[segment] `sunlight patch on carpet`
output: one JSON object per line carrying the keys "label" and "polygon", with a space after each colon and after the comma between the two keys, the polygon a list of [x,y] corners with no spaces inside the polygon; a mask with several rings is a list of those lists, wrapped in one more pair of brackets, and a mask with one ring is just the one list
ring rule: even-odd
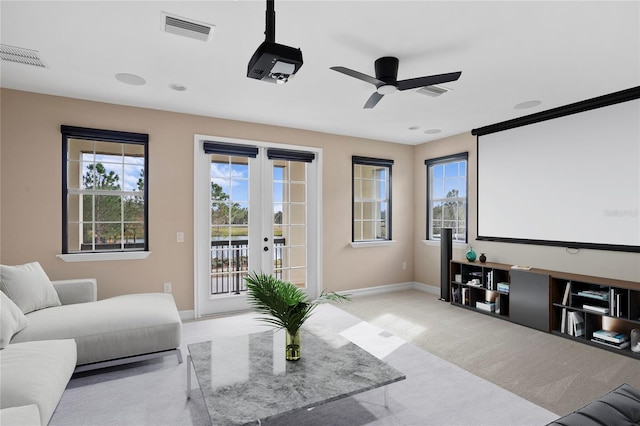
{"label": "sunlight patch on carpet", "polygon": [[406,343],[404,340],[381,329],[366,322],[360,322],[348,328],[339,333],[339,334],[380,359],[383,359],[400,347]]}

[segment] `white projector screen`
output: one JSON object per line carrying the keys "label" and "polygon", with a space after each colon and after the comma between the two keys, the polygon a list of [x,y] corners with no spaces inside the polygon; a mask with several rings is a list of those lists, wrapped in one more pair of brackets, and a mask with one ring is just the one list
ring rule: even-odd
{"label": "white projector screen", "polygon": [[[636,98],[554,118],[487,133],[479,129],[473,132],[478,135],[478,239],[583,248],[640,252],[640,100]],[[499,125],[485,127],[495,130]]]}

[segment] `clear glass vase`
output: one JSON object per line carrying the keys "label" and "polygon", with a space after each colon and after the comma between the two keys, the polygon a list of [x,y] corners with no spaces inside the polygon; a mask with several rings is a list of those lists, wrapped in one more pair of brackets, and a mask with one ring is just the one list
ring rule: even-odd
{"label": "clear glass vase", "polygon": [[286,351],[285,355],[287,361],[296,361],[300,359],[300,332],[298,329],[295,334],[291,334],[290,332],[285,330],[286,338]]}

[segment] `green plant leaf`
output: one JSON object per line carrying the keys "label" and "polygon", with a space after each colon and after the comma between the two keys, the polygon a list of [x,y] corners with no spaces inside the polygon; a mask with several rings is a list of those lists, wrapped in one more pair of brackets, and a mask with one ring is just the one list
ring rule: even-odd
{"label": "green plant leaf", "polygon": [[347,301],[351,299],[347,296],[340,295],[334,292],[328,293],[323,292],[319,298],[314,301],[310,300],[303,290],[291,283],[282,281],[271,275],[260,273],[249,273],[245,279],[248,291],[248,300],[256,312],[268,316],[258,319],[278,328],[284,328],[294,336],[306,320],[310,317],[318,303],[328,300],[339,301]]}

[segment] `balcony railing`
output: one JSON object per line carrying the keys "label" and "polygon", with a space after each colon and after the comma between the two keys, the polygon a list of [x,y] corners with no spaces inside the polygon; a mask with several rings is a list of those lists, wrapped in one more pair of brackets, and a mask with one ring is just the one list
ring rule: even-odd
{"label": "balcony railing", "polygon": [[[244,280],[248,272],[248,239],[240,240],[211,240],[211,295],[235,293],[238,294],[246,290],[246,284]],[[277,278],[282,278],[282,266],[283,248],[285,244],[285,238],[274,238],[273,250],[274,274]]]}

